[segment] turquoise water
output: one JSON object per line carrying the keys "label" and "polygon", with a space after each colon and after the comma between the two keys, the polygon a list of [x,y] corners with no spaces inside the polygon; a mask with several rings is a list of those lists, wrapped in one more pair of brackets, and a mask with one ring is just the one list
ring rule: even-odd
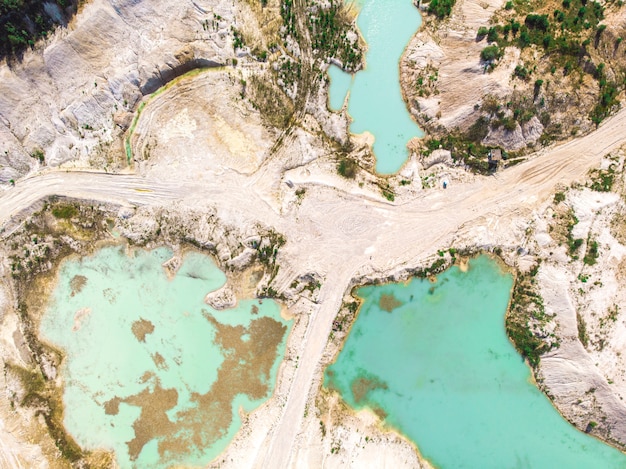
{"label": "turquoise water", "polygon": [[416,444],[423,456],[439,468],[607,468],[626,467],[626,455],[590,436],[578,431],[563,418],[532,382],[530,370],[507,338],[503,324],[513,280],[510,275],[502,273],[496,263],[487,257],[482,256],[470,261],[469,271],[465,274],[455,266],[439,276],[436,283],[414,278],[409,283],[361,287],[357,293],[364,301],[358,316],[335,363],[328,367],[325,374],[325,386],[338,390],[347,404],[356,409],[369,408],[384,416],[387,424],[398,429]]}
{"label": "turquoise water", "polygon": [[352,82],[352,75],[344,72],[338,67],[332,64],[327,71],[330,79],[329,94],[329,104],[331,110],[338,111],[342,108],[348,91]]}
{"label": "turquoise water", "polygon": [[[350,129],[352,133],[359,134],[367,131],[374,135],[375,139],[373,149],[376,159],[376,171],[381,174],[392,174],[397,172],[408,158],[408,151],[405,146],[411,138],[424,135],[410,115],[401,94],[399,72],[399,60],[406,46],[421,24],[421,18],[417,9],[410,0],[358,0],[359,12],[357,19],[357,24],[368,46],[365,69],[356,73],[350,92],[348,111],[353,120]],[[336,73],[331,72],[330,104],[332,109],[338,109],[336,105],[345,95],[335,96],[344,88],[333,88],[333,78],[337,81]]]}
{"label": "turquoise water", "polygon": [[241,425],[239,406],[248,412],[256,408],[271,395],[290,324],[281,318],[279,306],[273,301],[240,301],[236,308],[217,312],[203,302],[205,295],[223,285],[226,278],[210,258],[198,253],[187,253],[176,276],[169,280],[161,265],[173,255],[168,249],[134,250],[128,256],[123,247],[107,247],[88,257],[66,261],[60,269],[58,282],[41,323],[41,335],[66,353],[62,371],[64,382],[65,426],[83,448],[113,450],[121,467],[167,467],[172,464],[203,465],[221,453]]}

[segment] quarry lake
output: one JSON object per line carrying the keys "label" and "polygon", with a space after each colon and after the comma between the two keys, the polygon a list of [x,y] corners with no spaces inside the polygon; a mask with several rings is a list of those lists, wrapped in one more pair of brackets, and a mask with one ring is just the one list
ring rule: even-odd
{"label": "quarry lake", "polygon": [[[397,172],[409,157],[406,145],[410,139],[424,135],[410,115],[401,94],[399,72],[399,61],[407,44],[421,24],[421,17],[417,9],[410,0],[357,0],[356,5],[359,10],[357,25],[367,44],[366,63],[365,69],[356,73],[349,88],[348,112],[353,120],[349,130],[356,135],[367,131],[375,137],[373,148],[376,159],[376,171],[381,174],[392,174]],[[338,110],[343,103],[350,80],[338,77],[342,72],[331,65],[330,108]]]}
{"label": "quarry lake", "polygon": [[278,304],[271,300],[240,300],[235,308],[217,311],[204,304],[204,295],[224,285],[226,277],[209,257],[197,252],[186,253],[177,272],[168,274],[161,265],[173,256],[165,247],[149,251],[116,246],[103,248],[89,257],[68,259],[60,267],[57,284],[40,326],[41,336],[66,354],[61,371],[64,382],[65,426],[81,446],[87,449],[114,450],[120,467],[139,467],[164,468],[172,465],[203,466],[220,454],[241,426],[240,408],[249,413],[272,395],[290,326],[281,316]]}
{"label": "quarry lake", "polygon": [[347,404],[354,409],[369,408],[382,418],[385,424],[398,430],[415,443],[424,457],[438,468],[555,468],[626,467],[626,455],[596,439],[579,431],[562,418],[544,394],[534,385],[530,370],[506,336],[504,320],[514,279],[489,257],[481,256],[471,260],[466,273],[455,266],[438,276],[436,282],[415,278],[411,282],[361,287],[356,292],[363,302],[356,320],[337,359],[325,372],[324,386],[338,391]]}

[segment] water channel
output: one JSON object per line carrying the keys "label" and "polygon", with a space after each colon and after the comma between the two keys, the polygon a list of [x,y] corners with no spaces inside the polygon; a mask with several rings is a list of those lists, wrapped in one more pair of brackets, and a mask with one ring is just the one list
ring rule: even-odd
{"label": "water channel", "polygon": [[356,73],[352,81],[339,75],[348,75],[333,65],[329,70],[331,82],[329,99],[331,108],[336,110],[340,108],[349,89],[348,112],[353,120],[349,130],[355,134],[370,132],[375,138],[373,149],[376,159],[376,171],[381,174],[394,174],[401,168],[409,156],[406,145],[412,138],[424,135],[410,115],[401,93],[399,73],[399,61],[407,44],[421,24],[421,18],[417,9],[410,0],[357,0],[359,11],[356,24],[367,43],[366,64],[365,69]]}

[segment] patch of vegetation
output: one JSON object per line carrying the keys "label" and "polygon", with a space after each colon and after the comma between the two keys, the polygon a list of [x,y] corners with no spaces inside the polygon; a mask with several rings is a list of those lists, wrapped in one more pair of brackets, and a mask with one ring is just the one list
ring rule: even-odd
{"label": "patch of vegetation", "polygon": [[307,0],[307,7],[307,25],[310,35],[312,48],[315,54],[324,59],[331,58],[338,59],[343,65],[346,70],[353,71],[357,70],[362,62],[362,52],[358,44],[348,39],[348,33],[353,30],[354,16],[350,13],[349,8],[344,0],[331,0],[327,2],[319,2],[315,0]]}
{"label": "patch of vegetation", "polygon": [[337,170],[340,175],[345,178],[350,179],[354,179],[358,173],[359,167],[357,163],[353,159],[346,157],[341,157],[337,165]]}
{"label": "patch of vegetation", "polygon": [[271,230],[262,238],[261,242],[253,246],[257,251],[258,260],[266,267],[271,267],[275,265],[278,252],[280,247],[284,245],[286,241],[282,235]]}
{"label": "patch of vegetation", "polygon": [[384,183],[380,183],[379,186],[381,190],[382,195],[389,201],[392,202],[395,200],[395,194],[388,184]]}
{"label": "patch of vegetation", "polygon": [[480,119],[470,127],[467,132],[463,133],[459,131],[449,133],[443,137],[438,139],[433,138],[426,141],[426,149],[422,154],[427,155],[437,149],[444,149],[450,151],[452,157],[455,162],[462,162],[477,173],[486,174],[490,172],[489,164],[487,159],[490,148],[483,145],[480,142],[488,132],[488,122]]}
{"label": "patch of vegetation", "polygon": [[503,49],[502,49],[497,45],[491,45],[484,48],[481,52],[481,59],[486,62],[491,62],[497,60],[501,57],[503,53]]}
{"label": "patch of vegetation", "polygon": [[615,180],[615,165],[612,164],[607,170],[596,169],[590,170],[590,183],[587,185],[593,190],[599,192],[609,192],[612,190]]}
{"label": "patch of vegetation", "polygon": [[428,13],[433,14],[439,19],[443,19],[450,16],[451,12],[456,0],[431,0],[428,7]]}
{"label": "patch of vegetation", "polygon": [[616,82],[608,80],[603,69],[605,68],[604,63],[600,63],[596,69],[595,77],[598,81],[599,89],[599,100],[593,109],[591,115],[592,122],[598,125],[609,115],[611,111],[619,105],[617,98],[618,95],[626,83],[626,78],[620,87]]}
{"label": "patch of vegetation", "polygon": [[46,203],[41,211],[32,215],[24,225],[24,230],[16,233],[11,244],[6,247],[10,249],[8,256],[10,260],[11,275],[16,281],[19,295],[28,294],[20,288],[31,283],[35,275],[47,272],[54,266],[58,259],[76,250],[67,242],[68,236],[81,243],[91,244],[93,240],[100,238],[104,230],[103,225],[103,212],[93,206],[73,204],[69,202],[61,202],[53,197],[50,203]]}
{"label": "patch of vegetation", "polygon": [[568,241],[568,253],[573,260],[579,259],[577,255],[575,255],[576,253],[582,245],[583,243],[583,239],[579,238],[573,239],[571,236]]}
{"label": "patch of vegetation", "polygon": [[254,242],[251,247],[257,250],[257,259],[264,267],[266,273],[270,275],[267,284],[261,291],[260,297],[280,298],[277,292],[271,285],[278,273],[280,267],[276,261],[279,250],[285,243],[286,241],[283,235],[273,230],[269,230],[261,239],[258,243]]}
{"label": "patch of vegetation", "polygon": [[76,206],[71,204],[58,204],[52,208],[52,213],[55,218],[60,219],[65,219],[67,220],[76,217],[78,213],[78,210]]}
{"label": "patch of vegetation", "polygon": [[334,333],[344,332],[348,331],[350,326],[354,320],[359,307],[359,302],[355,301],[349,301],[342,304],[340,311],[333,322],[332,329]]}
{"label": "patch of vegetation", "polygon": [[609,307],[605,316],[600,318],[599,323],[599,328],[603,328],[609,324],[617,322],[619,311],[619,306],[615,304],[613,306]]}
{"label": "patch of vegetation", "polygon": [[65,25],[70,18],[75,14],[78,4],[78,0],[0,0],[0,58],[19,58],[28,47],[32,48],[37,40],[44,38],[58,25]]}
{"label": "patch of vegetation", "polygon": [[243,37],[243,35],[238,29],[231,25],[231,29],[233,36],[233,48],[236,49],[241,49],[246,46],[245,45],[245,41]]}
{"label": "patch of vegetation", "polygon": [[294,105],[281,89],[276,85],[271,77],[266,75],[262,76],[254,75],[247,81],[246,93],[253,106],[260,112],[263,119],[271,126],[281,129],[285,129],[290,125],[292,117],[294,113]]}
{"label": "patch of vegetation", "polygon": [[566,244],[568,254],[573,260],[577,260],[578,258],[577,252],[582,245],[584,240],[580,238],[574,238],[573,233],[574,227],[578,224],[578,220],[572,208],[570,208],[565,211],[557,212],[554,216],[556,223],[550,227],[551,234],[555,240],[559,245]]}
{"label": "patch of vegetation", "polygon": [[586,323],[583,317],[577,312],[577,321],[578,337],[582,345],[587,348],[589,341],[589,337],[587,331]]}
{"label": "patch of vegetation", "polygon": [[561,202],[565,201],[566,197],[565,193],[560,191],[558,192],[556,192],[554,196],[554,202],[555,204],[559,204]]}
{"label": "patch of vegetation", "polygon": [[[551,65],[552,75],[560,68],[563,74],[579,78],[572,78],[572,86],[579,86],[583,81],[583,76],[588,75],[597,81],[599,88],[598,101],[590,111],[590,119],[598,125],[619,104],[617,97],[626,84],[623,78],[617,79],[624,71],[613,70],[610,76],[605,71],[604,63],[594,63],[598,54],[592,52],[591,47],[597,49],[606,25],[600,24],[604,17],[604,9],[613,2],[602,3],[586,0],[564,0],[556,9],[538,0],[509,2],[500,17],[500,22],[488,28],[484,26],[479,28],[477,36],[479,40],[486,36],[491,44],[480,53],[482,59],[493,64],[500,58],[505,47],[515,46],[521,49],[532,48],[538,49]],[[536,64],[517,65],[512,76],[528,81],[536,71]],[[534,99],[539,95],[539,89],[547,77],[541,77],[535,82]]]}
{"label": "patch of vegetation", "polygon": [[416,89],[419,97],[427,97],[434,93],[434,94],[438,94],[438,89],[437,91],[436,86],[439,76],[438,71],[435,67],[430,64],[428,64],[424,69],[419,72],[419,75],[416,80]]}
{"label": "patch of vegetation", "polygon": [[[63,425],[63,405],[60,391],[56,386],[53,380],[49,380],[37,369],[27,369],[15,365],[5,364],[5,371],[10,372],[19,379],[25,393],[19,405],[23,407],[35,409],[35,415],[43,417],[49,433],[64,459],[70,462],[77,462],[86,455],[65,429]],[[33,325],[24,303],[20,302],[18,309],[20,313],[21,321],[24,326],[24,336],[34,356],[36,362],[40,363],[42,355],[57,352],[48,350],[40,344],[35,334],[32,330]]]}
{"label": "patch of vegetation", "polygon": [[595,265],[597,261],[598,255],[599,257],[598,248],[599,246],[597,240],[589,240],[587,244],[587,251],[583,259],[584,264],[589,265]]}
{"label": "patch of vegetation", "polygon": [[506,318],[506,331],[519,353],[525,357],[533,368],[538,367],[540,360],[540,356],[553,348],[558,347],[558,343],[542,329],[549,320],[546,315],[542,298],[537,291],[535,278],[538,268],[533,268],[528,274],[518,273],[513,289],[510,306]]}
{"label": "patch of vegetation", "polygon": [[321,288],[321,283],[317,280],[312,280],[302,289],[308,291],[312,294],[313,293]]}
{"label": "patch of vegetation", "polygon": [[40,149],[36,149],[31,153],[31,157],[32,157],[37,160],[41,163],[43,164],[45,161],[45,156],[44,152]]}

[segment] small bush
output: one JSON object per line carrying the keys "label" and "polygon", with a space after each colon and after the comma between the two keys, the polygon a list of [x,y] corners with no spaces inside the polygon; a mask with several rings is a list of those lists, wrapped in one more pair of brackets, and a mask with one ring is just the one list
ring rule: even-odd
{"label": "small bush", "polygon": [[577,320],[578,336],[580,341],[582,345],[586,348],[588,344],[588,340],[589,340],[586,328],[586,324],[583,318],[580,314],[581,313],[577,313]]}
{"label": "small bush", "polygon": [[611,167],[607,170],[594,170],[590,172],[591,179],[591,183],[589,187],[593,190],[599,192],[610,192],[613,186],[615,177],[615,172]]}
{"label": "small bush", "polygon": [[499,36],[498,31],[496,27],[490,27],[488,31],[488,36],[487,38],[489,42],[496,42],[499,40]]}
{"label": "small bush", "polygon": [[431,0],[431,1],[428,7],[428,12],[436,15],[440,19],[450,16],[453,7],[455,3],[455,0]]}
{"label": "small bush", "polygon": [[568,241],[568,245],[569,251],[570,256],[573,256],[576,252],[582,245],[583,243],[583,239],[579,238],[575,238],[577,239],[572,239]]}
{"label": "small bush", "polygon": [[492,45],[484,48],[481,52],[481,59],[486,62],[490,62],[496,60],[500,58],[502,53],[500,48],[496,45]]}
{"label": "small bush", "polygon": [[517,127],[517,123],[515,119],[508,117],[510,118],[504,118],[502,122],[505,129],[505,130],[510,131],[514,131]]}
{"label": "small bush", "polygon": [[543,31],[547,31],[550,25],[547,15],[543,15],[529,14],[525,20],[525,24],[531,29],[538,29]]}
{"label": "small bush", "polygon": [[589,242],[587,252],[582,261],[587,265],[591,265],[590,266],[595,264],[599,255],[598,250],[598,244],[595,240]]}
{"label": "small bush", "polygon": [[354,179],[358,171],[358,164],[353,160],[349,158],[343,157],[345,158],[341,158],[337,166],[337,170],[340,175],[348,179]]}
{"label": "small bush", "polygon": [[529,78],[530,74],[529,70],[524,67],[518,64],[515,68],[514,72],[514,76],[519,78],[525,80]]}
{"label": "small bush", "polygon": [[37,160],[41,163],[44,163],[45,161],[45,156],[44,152],[40,149],[36,149],[31,153],[31,157],[32,157]]}

